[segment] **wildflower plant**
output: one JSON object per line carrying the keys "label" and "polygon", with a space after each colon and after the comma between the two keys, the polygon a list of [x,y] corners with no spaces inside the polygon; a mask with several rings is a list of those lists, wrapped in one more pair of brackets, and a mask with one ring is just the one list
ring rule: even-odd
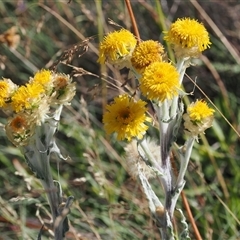
{"label": "wildflower plant", "polygon": [[[44,69],[37,72],[25,85],[19,86],[15,84],[9,79],[4,79],[0,81],[0,108],[9,116],[5,128],[7,137],[14,145],[20,149],[24,156],[29,167],[36,176],[41,182],[46,192],[51,210],[53,225],[55,239],[63,239],[65,234],[68,229],[68,224],[67,215],[73,200],[72,196],[68,197],[67,201],[63,203],[61,186],[59,182],[53,179],[50,162],[53,152],[59,159],[66,160],[62,155],[54,139],[54,134],[56,133],[62,110],[64,105],[68,105],[74,96],[76,88],[70,76]],[[38,237],[41,238],[41,231]]]}
{"label": "wildflower plant", "polygon": [[[126,161],[129,161],[129,172],[135,179],[137,175],[149,202],[149,207],[154,217],[161,234],[161,239],[175,239],[173,224],[173,220],[174,212],[178,198],[185,185],[184,179],[194,143],[203,132],[212,125],[214,110],[209,107],[205,101],[199,100],[187,106],[186,111],[183,103],[182,98],[187,95],[182,88],[182,81],[186,70],[191,64],[191,59],[197,57],[211,45],[207,31],[202,24],[195,20],[188,18],[179,19],[170,26],[169,31],[164,32],[165,36],[164,39],[171,44],[176,56],[176,64],[164,59],[164,49],[162,44],[156,41],[151,40],[145,41],[139,41],[135,47],[132,43],[132,40],[125,38],[126,35],[132,36],[130,32],[127,35],[127,30],[122,30],[118,31],[118,38],[121,39],[121,46],[128,46],[126,53],[130,59],[126,65],[137,80],[139,84],[139,94],[128,94],[117,96],[112,104],[106,106],[106,111],[103,116],[103,122],[105,130],[108,134],[117,133],[117,140],[122,140],[126,139],[130,142],[126,148]],[[99,63],[107,62],[117,64],[121,64],[124,55],[119,53],[119,47],[115,41],[105,41],[115,37],[116,32],[108,34],[100,44],[100,48]],[[164,196],[157,196],[149,182],[149,178],[156,178],[160,180],[163,190]],[[147,115],[146,104],[139,97],[143,96],[148,101],[150,101],[155,111],[157,121],[151,120]],[[183,125],[186,131],[186,141],[180,148],[176,143],[179,128],[183,122],[184,121]],[[189,235],[188,226],[181,210],[179,209],[180,214],[182,217],[183,231],[180,235],[185,239],[190,239]],[[147,133],[148,127],[154,127],[159,129],[159,141],[155,142]],[[179,159],[180,165],[177,174],[173,169],[171,158],[172,150]]]}

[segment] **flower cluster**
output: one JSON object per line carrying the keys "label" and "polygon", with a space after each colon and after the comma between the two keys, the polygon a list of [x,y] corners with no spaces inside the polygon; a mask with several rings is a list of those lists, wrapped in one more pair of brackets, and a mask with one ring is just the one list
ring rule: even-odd
{"label": "flower cluster", "polygon": [[[126,30],[116,31],[108,34],[100,44],[99,62],[103,63],[106,61],[122,67],[127,67],[131,70],[129,76],[134,75],[138,83],[138,90],[134,96],[142,96],[150,102],[151,102],[155,115],[156,124],[159,129],[159,143],[154,145],[154,141],[147,141],[146,132],[149,126],[144,123],[152,121],[146,114],[147,110],[145,101],[139,100],[136,101],[127,94],[116,97],[113,103],[107,105],[103,118],[104,128],[107,134],[117,133],[117,140],[122,140],[126,139],[130,141],[126,149],[126,160],[127,170],[133,178],[138,177],[149,202],[149,207],[154,216],[162,234],[161,239],[174,239],[173,226],[172,221],[175,207],[180,194],[185,184],[184,179],[194,143],[198,139],[198,135],[202,133],[212,125],[214,110],[209,107],[205,101],[198,100],[188,106],[184,115],[184,105],[182,98],[186,95],[181,87],[186,69],[190,66],[192,58],[198,57],[202,51],[208,48],[211,44],[208,33],[204,26],[197,21],[188,18],[178,19],[178,20],[171,25],[169,31],[165,32],[164,40],[166,40],[173,49],[176,57],[176,63],[170,62],[167,58],[161,43],[152,40],[140,41],[136,44],[134,36]],[[163,188],[164,201],[157,198],[148,179],[153,177],[159,179]],[[178,129],[182,123],[182,119],[187,134],[187,138],[183,146],[178,147],[172,143],[177,139]],[[176,151],[176,155],[179,159],[180,165],[176,172],[173,171],[171,150]],[[188,239],[188,229],[183,235]]]}
{"label": "flower cluster", "polygon": [[[170,118],[177,114],[178,97],[182,92],[181,85],[185,70],[189,66],[189,62],[185,61],[197,56],[203,51],[210,46],[210,42],[208,32],[202,24],[195,20],[184,18],[178,20],[171,25],[169,31],[165,32],[164,39],[172,45],[175,51],[178,62],[175,67],[171,62],[168,62],[165,58],[164,48],[160,42],[151,40],[142,41],[137,44],[136,40],[133,34],[127,30],[123,29],[108,34],[100,44],[99,51],[99,57],[98,62],[103,63],[107,62],[123,67],[128,67],[134,73],[139,82],[141,94],[145,96],[148,100],[153,101],[159,106],[163,104],[166,100],[170,100],[171,106],[166,106],[173,115]],[[117,132],[119,141],[121,139],[135,137],[139,136],[139,133],[119,126],[123,125],[128,126],[119,119],[124,119],[117,117],[115,111],[109,111],[109,107],[115,110],[115,105],[107,106],[107,111],[104,116],[103,121],[107,133]],[[134,111],[129,108],[127,101],[122,101],[121,104],[117,101],[116,106],[126,110],[121,110],[123,115],[127,114],[127,120],[130,115],[132,123],[141,125],[139,121],[134,121],[135,114],[128,111]],[[196,135],[196,130],[189,126],[188,130],[193,131]],[[186,114],[184,118],[186,121]],[[198,134],[201,132],[199,129]]]}
{"label": "flower cluster", "polygon": [[28,144],[30,138],[34,133],[36,126],[40,126],[49,116],[53,110],[55,108],[59,105],[66,105],[71,101],[75,93],[75,83],[72,83],[72,79],[67,75],[46,70],[40,70],[31,78],[29,80],[25,85],[19,86],[15,84],[9,79],[4,79],[0,81],[0,107],[10,116],[6,125],[6,134],[15,146],[24,146]]}

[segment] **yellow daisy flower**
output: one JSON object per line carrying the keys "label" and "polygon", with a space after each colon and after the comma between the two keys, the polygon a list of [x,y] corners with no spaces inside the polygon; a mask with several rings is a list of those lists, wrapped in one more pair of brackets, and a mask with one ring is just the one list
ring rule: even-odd
{"label": "yellow daisy flower", "polygon": [[44,91],[43,87],[40,84],[36,83],[29,83],[31,84],[26,84],[26,86],[20,86],[14,93],[11,99],[12,101],[11,103],[13,110],[17,113],[23,110],[32,108],[33,107],[40,101],[42,94]]}
{"label": "yellow daisy flower", "polygon": [[5,102],[9,95],[8,92],[8,83],[5,81],[1,81],[0,84],[0,107],[3,107],[5,104]]}
{"label": "yellow daisy flower", "polygon": [[150,100],[155,100],[163,102],[166,99],[171,99],[175,96],[177,96],[180,88],[179,79],[179,74],[174,66],[173,67],[170,63],[164,62],[154,62],[147,67],[143,73],[141,78],[139,79],[140,83],[140,89],[145,96]]}
{"label": "yellow daisy flower", "polygon": [[30,78],[29,83],[32,84],[40,84],[45,90],[46,95],[50,95],[52,94],[53,84],[53,72],[49,71],[51,70],[42,69],[35,73],[34,77],[32,78]]}
{"label": "yellow daisy flower", "polygon": [[147,40],[139,43],[134,50],[132,54],[131,62],[133,67],[139,72],[141,73],[143,70],[153,62],[162,61],[162,54],[164,53],[164,49],[162,45],[159,42],[151,40]]}
{"label": "yellow daisy flower", "polygon": [[99,51],[99,57],[98,62],[102,64],[106,62],[107,61],[113,64],[116,64],[123,68],[125,62],[128,62],[135,47],[137,43],[137,41],[133,34],[127,30],[123,29],[121,29],[121,30],[110,33],[106,36],[100,44]]}
{"label": "yellow daisy flower", "polygon": [[142,139],[145,133],[148,128],[149,127],[143,123],[146,121],[150,122],[152,119],[146,116],[146,107],[145,107],[147,103],[141,100],[136,101],[132,98],[125,94],[126,95],[121,95],[115,98],[113,104],[107,105],[106,110],[107,110],[103,116],[104,129],[106,130],[107,134],[117,133],[117,139],[122,140],[126,139],[129,141],[135,137],[139,139]]}
{"label": "yellow daisy flower", "polygon": [[39,71],[34,75],[34,76],[32,81],[36,83],[38,83],[44,86],[45,86],[50,83],[51,79],[51,72],[52,71],[43,69]]}
{"label": "yellow daisy flower", "polygon": [[177,57],[194,57],[198,56],[201,52],[210,47],[211,41],[210,43],[209,35],[202,23],[200,23],[196,20],[188,18],[181,18],[183,19],[179,19],[170,26],[170,30],[167,32],[165,32],[165,36],[164,39],[169,42],[169,43],[174,45],[174,49],[176,53]]}
{"label": "yellow daisy flower", "polygon": [[8,102],[9,102],[12,95],[16,90],[18,86],[15,84],[9,79],[4,79],[0,81],[0,107],[6,107],[7,103]]}
{"label": "yellow daisy flower", "polygon": [[191,104],[188,108],[187,110],[189,114],[189,116],[192,122],[200,122],[205,118],[213,115],[214,111],[215,113],[214,109],[209,108],[206,102],[205,101],[197,100],[196,102]]}
{"label": "yellow daisy flower", "polygon": [[183,115],[185,129],[188,130],[191,135],[196,136],[201,133],[205,133],[203,132],[208,128],[212,126],[212,122],[214,117],[213,112],[214,114],[215,110],[209,107],[205,101],[197,100],[196,102],[189,105],[187,109],[187,113]]}

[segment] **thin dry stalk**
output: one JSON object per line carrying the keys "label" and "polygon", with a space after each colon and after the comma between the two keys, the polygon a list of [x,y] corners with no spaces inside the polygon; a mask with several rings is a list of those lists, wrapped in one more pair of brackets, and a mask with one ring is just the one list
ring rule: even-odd
{"label": "thin dry stalk", "polygon": [[129,13],[133,28],[133,31],[137,39],[138,43],[140,42],[140,37],[138,29],[136,22],[135,17],[133,13],[133,11],[131,5],[130,0],[125,0],[126,5]]}
{"label": "thin dry stalk", "polygon": [[188,201],[184,192],[182,190],[181,195],[183,203],[184,206],[187,212],[189,220],[192,226],[194,234],[195,234],[196,240],[202,240],[202,238],[197,227],[191,211]]}

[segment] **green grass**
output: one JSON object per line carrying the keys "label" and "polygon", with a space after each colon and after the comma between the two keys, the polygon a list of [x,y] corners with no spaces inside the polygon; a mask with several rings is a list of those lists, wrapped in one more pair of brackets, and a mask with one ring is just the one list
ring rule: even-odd
{"label": "green grass", "polygon": [[[126,77],[111,67],[102,68],[96,63],[98,43],[105,33],[116,28],[106,22],[108,18],[127,28],[132,26],[123,0],[86,1],[74,1],[44,1],[40,5],[35,1],[23,1],[21,7],[16,5],[18,1],[0,1],[1,33],[13,26],[17,26],[21,40],[16,50],[10,50],[6,44],[0,44],[0,55],[5,57],[4,68],[0,69],[0,76],[11,79],[18,84],[25,83],[36,70],[53,66],[63,52],[76,44],[80,44],[85,38],[95,36],[90,42],[88,51],[80,57],[76,54],[72,57],[70,64],[90,72],[96,75],[81,75],[74,78],[77,83],[77,93],[71,105],[64,108],[57,136],[57,141],[64,155],[69,155],[71,159],[59,162],[54,159],[52,163],[54,178],[60,181],[66,196],[73,195],[75,199],[69,218],[71,227],[66,239],[112,239],[116,240],[135,239],[160,239],[157,229],[150,214],[147,201],[138,182],[130,178],[120,162],[124,162],[124,142],[116,142],[115,138],[106,136],[102,128],[102,106],[119,93],[114,87],[107,88],[104,79],[116,85],[116,79],[123,83]],[[238,6],[236,1],[227,2],[221,1],[217,2],[198,1],[204,10],[197,11],[190,1],[177,2],[173,1],[165,1],[162,10],[156,5],[158,1],[132,1],[133,10],[137,21],[142,39],[162,40],[162,30],[169,25],[169,22],[183,16],[197,18],[204,23],[211,34],[212,47],[202,54],[210,61],[199,60],[197,65],[186,70],[192,79],[197,78],[197,83],[232,125],[239,131],[240,114],[239,109],[240,100],[239,96],[240,90],[239,65],[230,53],[229,48],[216,33],[216,28],[211,28],[208,18],[203,17],[202,13],[206,12],[234,48],[238,50],[240,45],[237,30],[238,15],[229,14]],[[240,239],[240,208],[239,203],[240,161],[239,138],[219,112],[216,112],[214,125],[194,147],[190,166],[186,177],[187,183],[184,189],[196,222],[203,239]],[[49,210],[44,193],[39,182],[29,170],[19,150],[13,147],[6,137],[2,126],[0,132],[0,239],[35,239],[42,225],[40,219],[49,227]],[[73,68],[59,63],[58,72],[71,73]],[[191,92],[194,85],[185,77],[184,84],[186,91]],[[195,98],[206,98],[197,88],[194,94]],[[43,232],[43,239],[51,239],[50,234],[47,230]],[[1,112],[0,121],[3,125],[6,121],[6,116]],[[102,78],[98,77],[101,71],[105,72],[107,77]],[[162,193],[157,184],[153,183],[157,192]],[[182,208],[182,202],[180,198],[177,206]],[[190,225],[191,237],[194,235]]]}

